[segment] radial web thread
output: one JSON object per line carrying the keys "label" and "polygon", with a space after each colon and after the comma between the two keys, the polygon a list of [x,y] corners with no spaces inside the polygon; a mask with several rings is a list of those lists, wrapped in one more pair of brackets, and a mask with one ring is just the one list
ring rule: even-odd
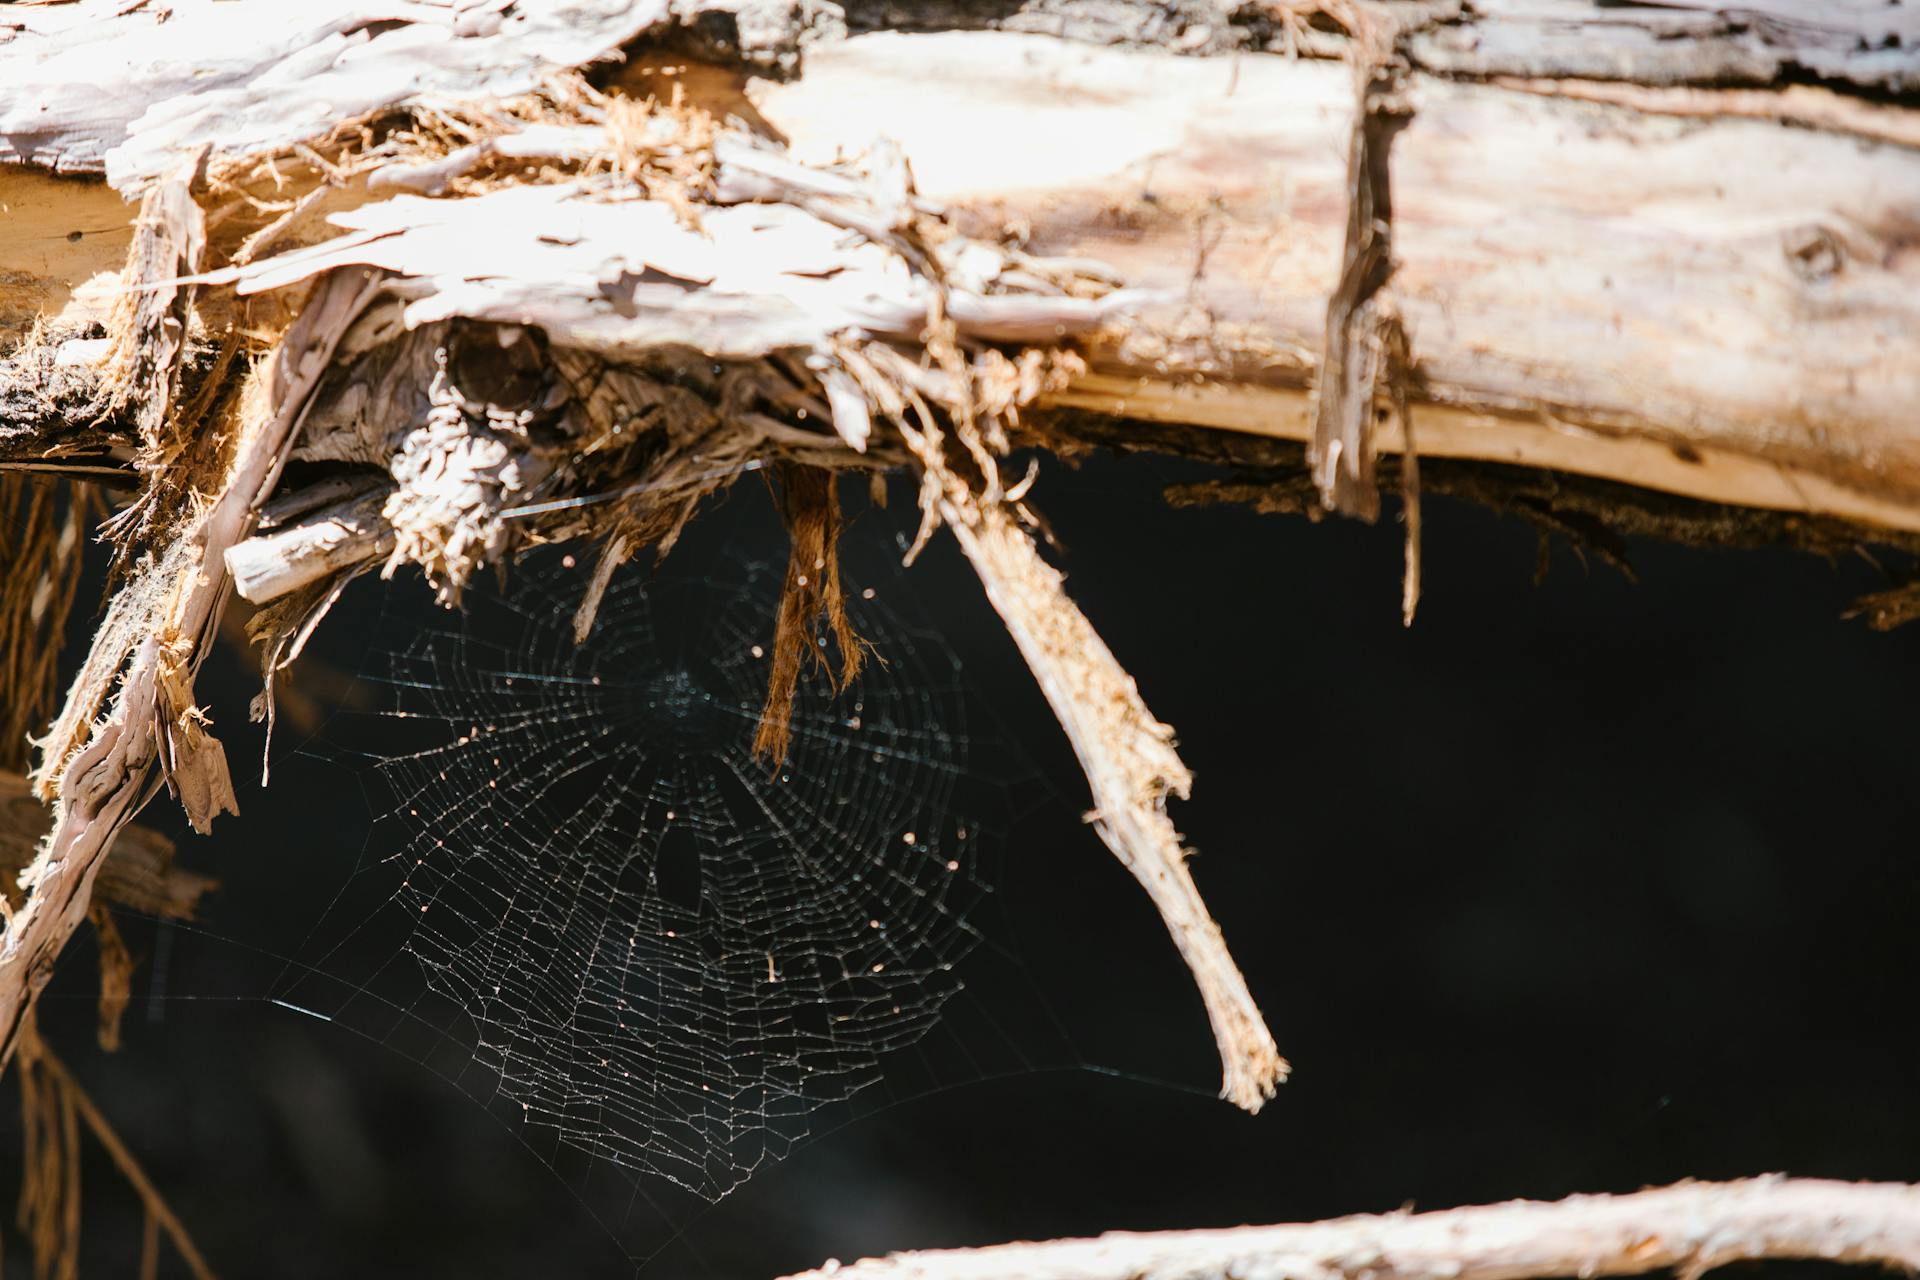
{"label": "radial web thread", "polygon": [[804,1135],[808,1115],[875,1080],[882,1055],[920,1039],[960,984],[953,966],[978,940],[967,914],[985,891],[973,857],[982,829],[965,814],[974,741],[956,660],[939,639],[905,625],[868,591],[849,602],[874,655],[852,687],[838,694],[819,669],[801,681],[789,755],[777,771],[750,750],[766,685],[780,569],[720,558],[708,577],[654,579],[632,567],[615,576],[589,641],[576,647],[570,625],[583,577],[536,560],[516,567],[508,590],[475,592],[463,615],[444,615],[381,652],[375,671],[388,696],[366,747],[386,815],[376,833],[379,868],[398,882],[393,901],[411,920],[406,946],[432,991],[462,1011],[496,1091],[567,1146],[638,1173],[661,1175],[705,1197],[720,1197]]}

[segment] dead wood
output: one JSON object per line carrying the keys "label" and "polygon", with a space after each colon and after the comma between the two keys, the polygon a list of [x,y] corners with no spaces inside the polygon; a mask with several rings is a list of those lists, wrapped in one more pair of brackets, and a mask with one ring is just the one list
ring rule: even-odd
{"label": "dead wood", "polygon": [[[0,370],[0,466],[77,469],[138,484],[138,499],[114,523],[124,573],[35,771],[55,818],[0,951],[0,1059],[9,1051],[122,826],[164,780],[202,829],[233,797],[191,682],[231,588],[265,607],[251,626],[271,688],[353,575],[418,565],[451,605],[474,573],[555,541],[600,542],[575,623],[584,635],[613,565],[649,547],[664,554],[705,499],[753,469],[781,474],[793,544],[780,650],[796,660],[835,613],[833,474],[907,466],[921,478],[922,539],[949,528],[1026,656],[1088,774],[1096,830],[1153,897],[1201,989],[1222,1055],[1225,1096],[1254,1109],[1287,1069],[1187,872],[1166,802],[1190,784],[1171,739],[1033,545],[1024,490],[999,472],[1019,444],[1075,449],[1115,429],[1137,444],[1163,425],[1193,451],[1298,441],[1320,502],[1371,516],[1376,469],[1400,477],[1409,502],[1408,614],[1417,595],[1417,498],[1517,464],[1553,476],[1621,522],[1660,502],[1753,513],[1812,538],[1902,541],[1920,531],[1919,153],[1907,105],[1920,44],[1913,16],[1854,5],[1788,22],[1776,0],[1734,12],[1700,2],[1594,12],[1572,0],[1427,3],[1032,0],[997,5],[586,0],[374,11],[332,0],[288,22],[271,4],[179,0],[167,7],[84,2],[11,10],[0,26],[0,160],[104,178],[139,214],[70,179],[0,169],[25,232],[0,244],[0,323],[20,341]],[[108,94],[70,92],[103,59],[126,68]],[[1270,502],[1288,481],[1255,474],[1225,493]],[[786,675],[770,686],[765,748],[777,754]],[[700,69],[673,59],[692,48],[732,64]],[[1580,527],[1556,496],[1542,519]]]}
{"label": "dead wood", "polygon": [[[1910,211],[1920,193],[1920,153],[1853,134],[1756,120],[1746,105],[1719,115],[1707,88],[1686,117],[1519,92],[1427,69],[1413,40],[1404,99],[1414,112],[1392,145],[1394,294],[1416,364],[1410,394],[1424,455],[1526,463],[1734,505],[1831,514],[1895,528],[1915,528],[1916,461],[1908,408],[1920,392],[1919,317],[1895,318],[1914,290]],[[1327,316],[1347,231],[1353,81],[1340,65],[1275,57],[1210,59],[1070,48],[1034,36],[958,34],[864,37],[814,49],[804,78],[756,91],[756,108],[802,155],[825,154],[867,120],[883,117],[928,197],[943,202],[963,228],[1018,235],[1037,252],[1105,261],[1157,297],[1089,353],[1090,372],[1049,403],[1209,430],[1310,438]],[[1401,432],[1382,423],[1375,446],[1395,453]],[[1500,22],[1461,22],[1462,40]],[[1017,129],[1023,145],[1011,154],[999,141]]]}
{"label": "dead wood", "polygon": [[1585,1195],[1554,1202],[1521,1201],[1421,1213],[1357,1216],[1315,1223],[1151,1234],[1113,1233],[1097,1238],[901,1254],[806,1272],[804,1280],[1181,1280],[1355,1280],[1386,1273],[1407,1280],[1528,1280],[1533,1277],[1634,1275],[1671,1269],[1688,1278],[1731,1263],[1764,1259],[1816,1259],[1910,1270],[1920,1263],[1920,1188],[1901,1184],[1850,1183],[1772,1176],[1725,1183],[1688,1183],[1626,1195]]}
{"label": "dead wood", "polygon": [[929,443],[920,460],[938,487],[931,499],[964,552],[1066,731],[1089,782],[1095,807],[1086,819],[1154,902],[1199,986],[1223,1065],[1222,1097],[1250,1111],[1257,1111],[1291,1069],[1283,1059],[1186,866],[1186,853],[1166,809],[1169,797],[1188,798],[1193,779],[1175,750],[1172,729],[1153,717],[1128,674],[1065,592],[1063,575],[1043,561],[1031,537],[1002,506],[981,502],[943,463]]}
{"label": "dead wood", "polygon": [[[259,377],[223,467],[205,478],[209,484],[173,542],[128,581],[114,600],[60,718],[45,741],[35,786],[54,806],[53,828],[21,880],[29,896],[9,920],[0,967],[0,1062],[9,1056],[63,945],[88,910],[92,889],[111,841],[159,785],[158,764],[197,829],[204,830],[218,812],[236,810],[222,749],[205,731],[205,718],[192,699],[192,679],[226,596],[225,551],[251,528],[258,507],[278,477],[296,418],[346,329],[381,286],[378,277],[362,272],[334,276],[311,300]],[[118,685],[104,722],[95,713]]]}

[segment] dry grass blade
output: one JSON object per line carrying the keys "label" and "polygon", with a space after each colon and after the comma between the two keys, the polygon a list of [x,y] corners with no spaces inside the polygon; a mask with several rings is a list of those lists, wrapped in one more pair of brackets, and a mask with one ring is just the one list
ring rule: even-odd
{"label": "dry grass blade", "polygon": [[109,1122],[29,1021],[19,1040],[17,1059],[25,1143],[25,1172],[17,1216],[33,1255],[36,1280],[76,1280],[79,1273],[82,1136],[87,1133],[104,1149],[125,1181],[139,1197],[147,1214],[147,1244],[143,1251],[142,1275],[151,1275],[157,1264],[159,1234],[163,1233],[197,1280],[213,1280],[214,1274],[187,1231]]}

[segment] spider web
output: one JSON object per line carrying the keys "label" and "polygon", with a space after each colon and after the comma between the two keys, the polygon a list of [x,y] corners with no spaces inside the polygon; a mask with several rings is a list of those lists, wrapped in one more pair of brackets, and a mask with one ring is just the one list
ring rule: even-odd
{"label": "spider web", "polygon": [[777,772],[751,749],[765,687],[782,570],[724,555],[701,578],[651,577],[633,567],[616,574],[587,643],[575,645],[570,624],[584,576],[538,556],[516,565],[509,588],[472,592],[464,615],[442,615],[376,651],[373,672],[386,704],[361,727],[381,821],[367,866],[405,922],[403,946],[432,992],[456,1008],[494,1092],[566,1149],[718,1199],[807,1134],[808,1116],[876,1081],[884,1055],[920,1040],[961,985],[954,967],[980,938],[967,916],[987,890],[975,866],[983,835],[983,741],[972,737],[958,663],[941,641],[904,623],[868,590],[848,604],[874,655],[852,686],[838,693],[820,669],[804,675],[795,701],[791,751]]}

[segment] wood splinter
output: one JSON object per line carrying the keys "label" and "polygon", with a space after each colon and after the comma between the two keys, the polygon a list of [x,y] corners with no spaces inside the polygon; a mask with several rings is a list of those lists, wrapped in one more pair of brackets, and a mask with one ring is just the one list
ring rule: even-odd
{"label": "wood splinter", "polygon": [[914,432],[906,435],[929,480],[922,500],[937,503],[938,518],[950,529],[1032,672],[1071,743],[1090,786],[1095,808],[1087,816],[1104,843],[1150,896],[1196,982],[1212,1026],[1223,1069],[1221,1098],[1256,1113],[1290,1072],[1186,865],[1186,852],[1165,808],[1168,795],[1187,799],[1193,779],[1175,750],[1172,729],[1152,716],[1132,679],[1064,589],[1064,575],[1043,560],[1034,542],[1004,504],[984,502],[942,462],[937,445]]}

